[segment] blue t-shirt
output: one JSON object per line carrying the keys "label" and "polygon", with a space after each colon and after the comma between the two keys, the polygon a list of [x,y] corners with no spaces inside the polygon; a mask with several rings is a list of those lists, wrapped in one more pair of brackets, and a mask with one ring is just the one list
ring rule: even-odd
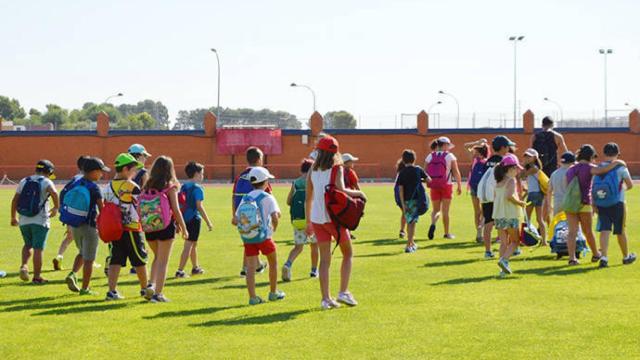
{"label": "blue t-shirt", "polygon": [[[624,202],[625,200],[625,187],[623,183],[624,179],[631,179],[631,177],[628,168],[627,168],[623,166],[618,166],[613,170],[611,170],[616,172],[617,180],[618,183],[621,184],[621,188],[619,194],[619,202]],[[612,162],[608,161],[604,161],[600,163],[601,168],[602,167],[606,167]]]}
{"label": "blue t-shirt", "polygon": [[199,184],[191,181],[183,184],[181,191],[184,191],[186,196],[186,208],[183,214],[184,222],[188,222],[194,219],[200,219],[201,216],[197,208],[197,201],[204,201],[204,192],[203,187]]}

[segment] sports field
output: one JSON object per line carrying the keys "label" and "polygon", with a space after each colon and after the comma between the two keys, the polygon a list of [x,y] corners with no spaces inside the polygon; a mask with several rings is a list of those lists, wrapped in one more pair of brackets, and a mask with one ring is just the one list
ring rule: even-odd
{"label": "sports field", "polygon": [[[443,240],[440,226],[435,241],[426,241],[427,219],[423,218],[419,225],[419,250],[414,254],[403,254],[403,242],[397,239],[399,211],[393,202],[392,186],[364,186],[369,198],[366,214],[357,235],[351,290],[360,303],[358,307],[321,311],[318,280],[308,278],[309,262],[308,248],[294,265],[293,281],[279,286],[288,295],[284,301],[249,307],[244,281],[239,275],[242,255],[241,243],[230,221],[230,187],[207,187],[205,206],[215,222],[214,231],[201,236],[199,252],[206,275],[184,279],[169,279],[164,293],[173,302],[153,305],[139,298],[135,275],[123,275],[120,288],[126,299],[118,302],[105,302],[106,280],[101,268],[96,271],[93,286],[100,296],[82,297],[68,291],[63,281],[66,271],[52,272],[51,261],[64,233],[59,221],[55,221],[45,254],[45,276],[50,284],[36,287],[17,278],[21,240],[18,229],[8,226],[11,189],[0,189],[0,213],[4,214],[0,229],[0,268],[9,272],[8,278],[0,279],[0,359],[136,358],[270,358],[471,358],[583,359],[640,357],[640,265],[622,266],[618,243],[612,241],[609,269],[601,270],[587,261],[577,267],[567,267],[566,260],[556,261],[546,248],[527,249],[511,262],[515,275],[499,280],[497,262],[482,260],[483,248],[475,244],[470,199],[465,195],[453,200],[453,240]],[[631,250],[640,250],[637,238],[640,231],[637,189],[628,193]],[[292,230],[286,219],[276,233],[280,266],[285,260],[292,243]],[[336,251],[332,268],[332,290],[337,294],[340,253]],[[285,200],[288,187],[275,186],[275,194],[288,220]],[[176,241],[168,274],[174,274],[182,241]],[[258,276],[259,295],[267,296],[267,273]],[[70,248],[63,264],[69,269],[76,248]],[[107,246],[101,245],[99,259],[104,259]]]}

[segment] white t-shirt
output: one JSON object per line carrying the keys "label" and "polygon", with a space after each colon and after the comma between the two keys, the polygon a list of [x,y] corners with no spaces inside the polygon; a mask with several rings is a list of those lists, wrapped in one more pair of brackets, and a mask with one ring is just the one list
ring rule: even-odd
{"label": "white t-shirt", "polygon": [[[265,196],[261,201],[259,205],[260,205],[262,209],[262,213],[263,221],[266,221],[267,225],[267,234],[268,238],[272,238],[273,232],[273,227],[271,215],[275,213],[279,213],[281,212],[277,202],[274,196],[261,190],[254,190],[246,195],[255,198],[264,192]],[[238,216],[237,210],[235,215]]]}
{"label": "white t-shirt", "polygon": [[[35,217],[30,217],[19,215],[19,226],[33,224],[40,225],[48,228],[50,225],[48,197],[49,197],[48,189],[56,189],[52,181],[46,177],[41,175],[32,175],[34,176],[27,177],[37,181],[42,178],[41,183],[40,204],[44,204],[40,212]],[[23,178],[20,182],[15,193],[20,194],[28,178]]]}
{"label": "white t-shirt", "polygon": [[324,198],[325,190],[325,186],[329,184],[332,170],[328,169],[329,170],[317,171],[311,171],[311,181],[313,188],[313,200],[311,210],[310,219],[312,223],[321,224],[331,223],[331,219],[327,211]]}
{"label": "white t-shirt", "polygon": [[[449,151],[445,157],[446,166],[447,178],[448,183],[451,183],[452,179],[452,176],[451,165],[453,161],[457,160],[457,159],[453,153],[450,152]],[[431,162],[432,157],[432,153],[429,153],[426,158],[425,161],[427,165]],[[426,170],[426,165],[425,167],[425,172]],[[442,152],[438,152],[436,153],[440,153]]]}

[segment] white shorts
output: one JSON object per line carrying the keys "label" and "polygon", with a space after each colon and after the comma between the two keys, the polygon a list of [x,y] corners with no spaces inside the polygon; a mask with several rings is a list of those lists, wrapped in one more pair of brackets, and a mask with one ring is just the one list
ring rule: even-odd
{"label": "white shorts", "polygon": [[304,230],[300,230],[294,229],[294,244],[297,245],[313,244],[317,243],[315,236],[316,235],[307,236],[306,232]]}

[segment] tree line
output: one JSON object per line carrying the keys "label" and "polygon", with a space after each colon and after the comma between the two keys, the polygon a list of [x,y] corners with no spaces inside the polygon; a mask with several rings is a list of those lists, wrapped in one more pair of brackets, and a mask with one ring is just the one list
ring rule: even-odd
{"label": "tree line", "polygon": [[[211,111],[215,114],[221,113],[216,125],[221,126],[230,125],[234,126],[243,125],[250,126],[254,125],[273,126],[278,128],[301,129],[304,123],[294,115],[284,111],[275,111],[268,109],[257,110],[246,108],[233,109],[229,108],[220,108],[218,113],[217,107],[179,110],[172,127],[169,118],[168,108],[161,102],[147,99],[134,104],[121,104],[117,106],[109,103],[98,104],[91,102],[87,102],[79,109],[67,109],[55,104],[47,104],[44,112],[34,108],[26,112],[17,99],[13,99],[0,95],[0,117],[5,120],[13,121],[15,125],[20,125],[30,128],[36,126],[52,124],[55,130],[84,130],[92,128],[95,124],[97,116],[100,112],[108,113],[112,129],[128,129],[132,130],[163,129],[167,130],[171,128],[176,130],[195,129],[202,129],[205,112]],[[346,111],[329,111],[324,116],[324,128],[356,128],[357,122],[354,116]]]}

